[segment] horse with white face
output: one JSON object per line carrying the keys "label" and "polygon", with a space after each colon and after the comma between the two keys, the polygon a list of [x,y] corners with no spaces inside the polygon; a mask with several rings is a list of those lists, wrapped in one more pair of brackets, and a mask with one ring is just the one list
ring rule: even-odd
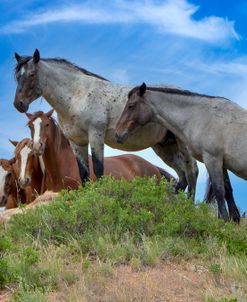
{"label": "horse with white face", "polygon": [[247,111],[225,98],[208,96],[184,90],[167,88],[147,87],[144,82],[141,86],[136,87],[129,92],[128,101],[122,114],[118,122],[116,130],[118,136],[126,140],[135,130],[152,121],[158,122],[174,133],[187,146],[197,160],[204,162],[210,177],[214,194],[216,198],[218,205],[219,216],[227,222],[228,218],[224,197],[227,199],[230,217],[237,222],[240,220],[240,215],[233,198],[229,178],[227,173],[227,169],[247,180]]}
{"label": "horse with white face", "polygon": [[15,147],[14,153],[16,160],[15,167],[15,171],[19,186],[26,191],[26,203],[29,203],[35,199],[36,197],[44,192],[46,188],[44,182],[44,176],[43,163],[42,158],[40,158],[33,153],[32,146],[32,142],[30,138],[26,138],[18,142],[14,141],[10,141]]}
{"label": "horse with white face", "polygon": [[47,101],[56,111],[58,116],[58,120],[64,134],[70,141],[78,160],[80,175],[82,181],[87,180],[89,175],[88,162],[88,146],[90,143],[94,172],[97,178],[103,176],[104,165],[103,161],[104,157],[104,142],[111,147],[127,151],[136,151],[151,147],[161,158],[166,163],[176,171],[179,177],[179,181],[177,185],[177,189],[185,189],[188,183],[192,191],[195,189],[195,181],[198,172],[196,162],[190,155],[185,148],[179,148],[176,137],[171,134],[167,140],[167,129],[156,123],[149,123],[135,133],[132,138],[121,145],[115,138],[114,128],[127,101],[127,95],[130,87],[112,84],[104,78],[77,66],[63,59],[41,59],[37,49],[32,56],[25,57],[15,54],[17,62],[15,74],[17,81],[17,86],[14,104],[17,109],[21,112],[27,112],[30,103],[42,95]]}

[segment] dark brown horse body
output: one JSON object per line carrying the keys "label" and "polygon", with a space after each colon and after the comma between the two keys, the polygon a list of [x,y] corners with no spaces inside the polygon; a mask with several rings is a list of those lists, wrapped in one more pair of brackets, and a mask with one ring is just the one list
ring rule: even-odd
{"label": "dark brown horse body", "polygon": [[[53,111],[47,112],[49,113],[38,112],[34,114],[27,114],[29,120],[28,124],[30,128],[33,141],[33,149],[35,153],[43,158],[46,176],[46,188],[49,190],[58,191],[65,188],[74,189],[78,187],[81,183],[77,161],[69,142],[65,137],[59,127],[51,116]],[[141,177],[146,176],[156,176],[158,181],[164,176],[170,180],[173,178],[168,172],[161,173],[161,170],[142,158],[135,155],[120,155],[122,156],[106,157],[105,160],[105,168],[104,175],[110,175],[116,179],[124,178],[130,180],[137,176]],[[92,165],[92,158],[89,156],[90,180],[96,180]]]}

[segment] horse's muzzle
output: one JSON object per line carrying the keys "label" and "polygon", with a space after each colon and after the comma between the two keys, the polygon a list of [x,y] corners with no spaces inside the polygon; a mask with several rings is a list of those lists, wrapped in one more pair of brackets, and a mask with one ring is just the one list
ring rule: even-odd
{"label": "horse's muzzle", "polygon": [[115,137],[117,142],[121,144],[122,144],[127,140],[128,136],[128,132],[121,133],[121,134],[116,132]]}
{"label": "horse's muzzle", "polygon": [[24,113],[28,111],[29,105],[24,103],[23,101],[16,101],[15,99],[14,104],[15,107],[19,112]]}
{"label": "horse's muzzle", "polygon": [[26,187],[31,184],[31,178],[29,177],[27,177],[23,179],[21,178],[18,179],[18,180],[20,187],[24,189]]}

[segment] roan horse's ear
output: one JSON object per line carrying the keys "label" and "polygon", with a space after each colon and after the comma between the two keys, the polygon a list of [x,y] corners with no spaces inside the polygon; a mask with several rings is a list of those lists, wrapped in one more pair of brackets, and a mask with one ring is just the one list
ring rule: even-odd
{"label": "roan horse's ear", "polygon": [[45,114],[49,119],[52,115],[54,111],[54,109],[51,110]]}
{"label": "roan horse's ear", "polygon": [[18,146],[16,145],[20,142],[9,139],[10,143],[15,146]]}
{"label": "roan horse's ear", "polygon": [[33,55],[33,61],[36,65],[39,61],[40,59],[40,54],[38,49],[36,49]]}
{"label": "roan horse's ear", "polygon": [[15,51],[14,55],[17,62],[21,61],[21,56],[17,53]]}
{"label": "roan horse's ear", "polygon": [[143,83],[139,88],[139,92],[140,96],[143,96],[145,94],[146,90],[147,87],[145,83],[143,81]]}

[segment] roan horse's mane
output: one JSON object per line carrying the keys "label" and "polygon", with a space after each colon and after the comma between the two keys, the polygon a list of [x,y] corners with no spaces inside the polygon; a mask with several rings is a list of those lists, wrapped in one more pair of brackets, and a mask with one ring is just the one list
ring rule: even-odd
{"label": "roan horse's mane", "polygon": [[[102,77],[99,75],[91,72],[85,69],[80,67],[75,64],[70,62],[65,59],[61,58],[53,58],[43,59],[44,58],[40,59],[43,61],[50,62],[54,62],[59,64],[63,64],[66,66],[72,67],[71,68],[81,72],[86,75],[95,77],[102,80],[109,81],[103,77]],[[29,56],[22,56],[20,60],[17,63],[15,67],[15,75],[20,71],[21,67],[27,63],[33,57]]]}
{"label": "roan horse's mane", "polygon": [[[207,95],[194,92],[188,91],[190,90],[186,90],[170,87],[147,87],[147,90],[154,91],[162,92],[164,93],[181,95],[186,96],[194,96],[212,98],[221,98],[223,97],[213,96]],[[140,86],[136,86],[129,92],[128,97],[132,96],[132,95],[138,91]]]}
{"label": "roan horse's mane", "polygon": [[[66,138],[62,131],[60,127],[54,118],[50,117],[49,119],[50,119],[52,127],[51,132],[52,130],[52,137],[54,138],[53,143],[56,146],[57,150],[65,149],[69,146],[70,146],[69,140]],[[32,117],[30,119],[27,124],[28,125],[29,125],[36,119],[44,114],[44,112],[40,111],[33,113]]]}

